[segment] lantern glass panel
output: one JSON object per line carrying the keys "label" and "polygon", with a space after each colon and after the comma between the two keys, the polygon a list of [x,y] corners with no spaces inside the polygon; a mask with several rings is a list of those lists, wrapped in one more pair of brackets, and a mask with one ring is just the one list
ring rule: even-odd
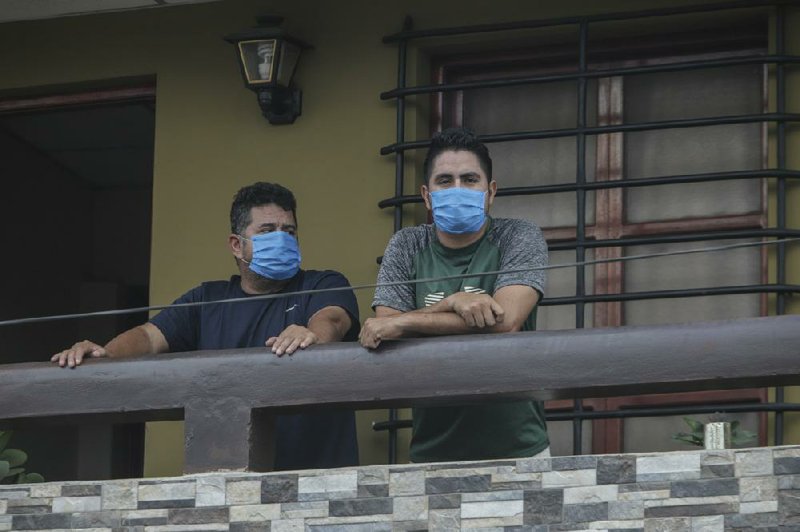
{"label": "lantern glass panel", "polygon": [[243,66],[246,79],[248,84],[263,84],[273,82],[273,69],[275,58],[276,39],[269,39],[267,40],[255,40],[239,42],[239,48],[241,61]]}
{"label": "lantern glass panel", "polygon": [[291,81],[300,56],[301,51],[300,47],[290,42],[284,41],[281,47],[281,52],[277,75],[277,80],[278,84],[288,88]]}

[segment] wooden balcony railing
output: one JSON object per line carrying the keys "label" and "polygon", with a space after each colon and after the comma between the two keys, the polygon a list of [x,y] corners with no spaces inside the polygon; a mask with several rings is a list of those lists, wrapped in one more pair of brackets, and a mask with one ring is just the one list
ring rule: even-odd
{"label": "wooden balcony railing", "polygon": [[681,325],[534,332],[415,339],[387,342],[378,351],[368,351],[353,342],[315,346],[290,357],[278,358],[262,348],[170,354],[144,358],[87,360],[78,370],[61,369],[47,362],[0,366],[0,423],[8,425],[66,417],[77,423],[88,416],[93,421],[185,419],[185,473],[221,470],[268,470],[271,459],[270,421],[275,413],[290,410],[335,407],[371,408],[485,401],[524,397],[555,399],[800,384],[800,314]]}

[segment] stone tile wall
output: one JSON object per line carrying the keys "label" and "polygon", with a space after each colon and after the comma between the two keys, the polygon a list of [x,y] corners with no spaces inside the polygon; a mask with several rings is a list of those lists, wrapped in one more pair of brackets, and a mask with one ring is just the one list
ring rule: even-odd
{"label": "stone tile wall", "polygon": [[564,457],[464,463],[388,466],[266,474],[226,473],[176,478],[0,486],[0,531],[70,529],[149,532],[210,531],[252,532],[261,531],[344,531],[456,530],[461,529],[553,531],[572,530],[642,530],[649,531],[800,530],[800,446],[730,451]]}

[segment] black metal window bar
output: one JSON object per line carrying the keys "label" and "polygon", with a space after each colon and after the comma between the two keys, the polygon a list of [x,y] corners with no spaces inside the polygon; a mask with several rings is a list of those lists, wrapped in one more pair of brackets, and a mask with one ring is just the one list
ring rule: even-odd
{"label": "black metal window bar", "polygon": [[[576,262],[584,262],[587,248],[747,238],[787,238],[800,236],[800,230],[787,227],[787,179],[799,179],[800,171],[788,169],[786,155],[786,123],[800,121],[800,114],[786,112],[786,66],[800,63],[800,56],[786,55],[786,9],[799,3],[795,0],[744,0],[731,2],[608,14],[422,30],[412,30],[410,17],[406,19],[401,32],[384,37],[383,43],[398,45],[397,87],[381,94],[381,100],[396,100],[396,143],[380,148],[381,155],[395,155],[395,195],[378,203],[380,208],[392,208],[394,212],[394,232],[403,227],[403,205],[421,202],[419,195],[404,195],[405,152],[428,147],[429,140],[406,141],[405,126],[406,97],[472,89],[566,81],[578,83],[577,123],[575,128],[481,135],[485,143],[575,136],[577,148],[577,169],[575,183],[501,188],[497,196],[530,195],[575,192],[577,207],[576,240],[550,244],[550,250],[575,250]],[[586,239],[586,192],[602,189],[762,178],[774,179],[777,201],[776,226],[767,228],[597,240]],[[775,112],[746,115],[672,120],[587,127],[587,81],[603,77],[692,70],[746,64],[772,65],[776,87]],[[586,182],[586,136],[613,133],[745,123],[774,123],[776,139],[776,167],[768,169],[667,176],[610,181]],[[590,70],[587,65],[587,55],[589,27],[593,23],[716,12],[759,7],[772,9],[775,25],[773,53],[730,58],[697,60],[635,67]],[[578,71],[568,73],[407,87],[406,78],[409,42],[420,39],[551,27],[556,26],[578,26]],[[540,305],[575,305],[575,328],[584,328],[584,306],[588,303],[731,294],[775,294],[775,314],[785,314],[787,297],[800,291],[800,286],[787,284],[786,243],[776,245],[776,283],[677,290],[664,290],[615,294],[586,294],[585,266],[576,267],[576,294],[571,297],[545,298]],[[722,412],[775,412],[774,441],[777,446],[784,442],[784,411],[800,411],[800,405],[785,402],[783,388],[777,388],[773,403],[638,408],[629,410],[601,411],[584,411],[582,400],[575,400],[572,412],[548,412],[547,420],[571,420],[573,424],[573,454],[581,454],[582,420]],[[411,426],[409,420],[398,420],[396,410],[390,410],[388,421],[375,423],[374,429],[389,431],[388,463],[395,463],[397,455],[397,429]]]}

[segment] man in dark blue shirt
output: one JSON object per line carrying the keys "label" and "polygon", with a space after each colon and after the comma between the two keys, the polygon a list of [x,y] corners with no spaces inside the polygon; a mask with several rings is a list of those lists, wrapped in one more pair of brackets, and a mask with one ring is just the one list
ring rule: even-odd
{"label": "man in dark blue shirt", "polygon": [[[297,240],[296,202],[292,193],[281,185],[261,182],[241,189],[235,197],[231,209],[231,230],[229,245],[240,272],[228,281],[205,282],[174,301],[184,303],[249,297],[267,294],[287,293],[286,297],[209,305],[167,308],[149,322],[119,334],[104,347],[89,341],[80,342],[50,358],[62,367],[76,368],[85,357],[122,357],[171,352],[268,346],[278,357],[317,343],[357,340],[359,325],[358,309],[354,294],[349,290],[297,295],[298,291],[349,286],[347,279],[337,271],[300,270],[300,256]],[[276,422],[276,448],[275,469],[323,468],[357,465],[358,457],[354,415],[351,410],[320,413],[279,416]]]}

